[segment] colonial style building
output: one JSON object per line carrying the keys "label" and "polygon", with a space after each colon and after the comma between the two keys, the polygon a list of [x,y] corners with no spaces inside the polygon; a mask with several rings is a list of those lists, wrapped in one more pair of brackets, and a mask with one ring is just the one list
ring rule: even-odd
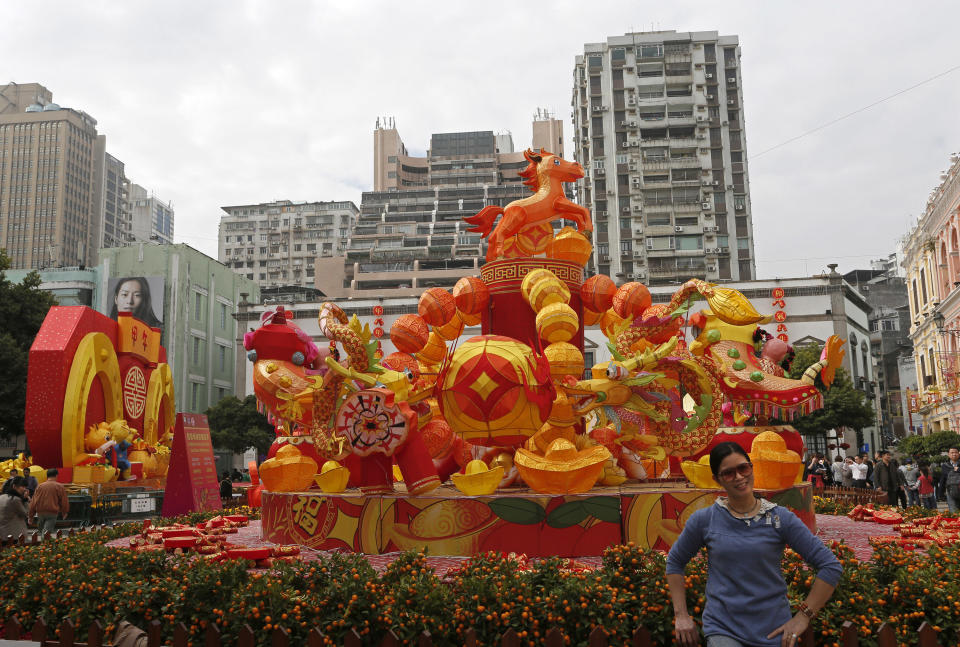
{"label": "colonial style building", "polygon": [[911,323],[910,334],[915,360],[918,390],[910,396],[909,413],[917,418],[916,430],[923,435],[944,430],[960,430],[960,314],[960,238],[960,155],[953,155],[949,169],[941,175],[941,182],[931,194],[915,228],[905,237],[903,244]]}

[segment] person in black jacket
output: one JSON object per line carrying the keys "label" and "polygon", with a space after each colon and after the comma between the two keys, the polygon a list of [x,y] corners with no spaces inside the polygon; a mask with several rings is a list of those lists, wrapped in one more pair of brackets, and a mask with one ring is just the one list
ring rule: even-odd
{"label": "person in black jacket", "polygon": [[958,512],[960,509],[960,450],[956,447],[951,447],[948,451],[948,461],[941,465],[941,473],[938,483],[939,487],[946,495],[946,500],[951,514]]}
{"label": "person in black jacket", "polygon": [[[898,493],[902,492],[902,488],[905,484],[902,473],[900,471],[897,464],[888,451],[884,450],[880,452],[880,460],[874,470],[873,480],[877,490],[886,492],[888,498],[887,503],[890,505],[898,505]],[[903,502],[905,506],[905,494],[904,492]]]}

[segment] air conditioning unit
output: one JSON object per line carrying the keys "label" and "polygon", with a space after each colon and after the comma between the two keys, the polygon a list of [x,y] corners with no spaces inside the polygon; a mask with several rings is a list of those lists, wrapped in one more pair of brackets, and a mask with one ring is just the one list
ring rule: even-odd
{"label": "air conditioning unit", "polygon": [[594,169],[595,176],[596,175],[605,175],[605,169],[601,168],[596,168],[598,169]]}
{"label": "air conditioning unit", "polygon": [[642,205],[634,205],[633,207],[633,211],[636,212],[642,212],[643,208],[642,209]]}
{"label": "air conditioning unit", "polygon": [[627,214],[630,210],[630,208],[629,206],[625,206],[620,210],[623,212],[627,212]]}
{"label": "air conditioning unit", "polygon": [[628,170],[632,171],[636,171],[637,169],[637,165],[634,163],[629,163],[628,166]]}
{"label": "air conditioning unit", "polygon": [[711,184],[709,180],[702,180],[701,184],[705,187],[710,186]]}
{"label": "air conditioning unit", "polygon": [[696,121],[699,122],[706,122],[708,121],[707,117],[700,115],[699,114],[696,118]]}
{"label": "air conditioning unit", "polygon": [[602,262],[609,262],[610,258],[609,255],[605,254],[601,254],[600,256],[599,254],[599,260]]}
{"label": "air conditioning unit", "polygon": [[626,141],[623,141],[621,145],[622,148],[629,148],[630,146],[630,142]]}
{"label": "air conditioning unit", "polygon": [[646,277],[646,272],[640,271],[633,273],[633,277],[636,279],[645,279]]}
{"label": "air conditioning unit", "polygon": [[597,211],[596,213],[598,217],[602,217],[604,218],[608,216],[608,212],[604,210],[600,210],[602,211]]}
{"label": "air conditioning unit", "polygon": [[643,234],[643,229],[641,228],[635,228],[634,231],[634,235],[637,236],[638,236]]}
{"label": "air conditioning unit", "polygon": [[703,210],[709,210],[711,207],[711,203],[709,202],[702,202],[702,204],[701,205]]}
{"label": "air conditioning unit", "polygon": [[745,206],[745,205],[741,203],[742,204],[736,204],[735,206],[735,210],[739,211],[744,210]]}
{"label": "air conditioning unit", "polygon": [[592,112],[601,112],[603,111],[603,107],[601,106],[593,106],[592,110],[594,111]]}
{"label": "air conditioning unit", "polygon": [[641,146],[639,141],[632,141],[631,143],[630,141],[630,146],[637,147]]}
{"label": "air conditioning unit", "polygon": [[708,267],[707,265],[707,271],[713,272],[717,270],[717,266],[713,265],[709,265]]}
{"label": "air conditioning unit", "polygon": [[679,233],[684,231],[684,228],[681,226],[675,226],[674,229],[675,232]]}
{"label": "air conditioning unit", "polygon": [[639,249],[634,249],[633,252],[634,257],[642,257],[643,255],[643,250]]}
{"label": "air conditioning unit", "polygon": [[715,76],[711,73],[706,73],[704,78],[711,79]]}
{"label": "air conditioning unit", "polygon": [[727,189],[734,189],[734,185],[732,184],[728,184],[727,187]]}
{"label": "air conditioning unit", "polygon": [[721,185],[721,182],[717,180],[714,180],[712,183],[713,186],[718,187]]}
{"label": "air conditioning unit", "polygon": [[707,100],[713,100],[715,97],[715,95],[711,94],[707,94],[706,97]]}
{"label": "air conditioning unit", "polygon": [[736,83],[736,78],[734,77],[728,77],[727,80],[728,83]]}
{"label": "air conditioning unit", "polygon": [[615,194],[616,193],[612,190],[608,190],[607,193],[608,196],[614,196]]}
{"label": "air conditioning unit", "polygon": [[625,127],[627,126],[629,122],[625,121],[620,121],[619,124],[621,127]]}
{"label": "air conditioning unit", "polygon": [[704,232],[717,232],[720,228],[716,226],[704,226],[703,229]]}
{"label": "air conditioning unit", "polygon": [[736,101],[733,99],[728,99],[727,104],[730,105],[735,105]]}
{"label": "air conditioning unit", "polygon": [[626,103],[628,106],[635,106],[636,104],[636,99],[632,97],[628,97],[630,98],[627,98]]}

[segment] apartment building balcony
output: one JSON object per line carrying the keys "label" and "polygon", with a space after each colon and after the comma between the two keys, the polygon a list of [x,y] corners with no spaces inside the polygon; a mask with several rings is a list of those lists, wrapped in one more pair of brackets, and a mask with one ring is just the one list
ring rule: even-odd
{"label": "apartment building balcony", "polygon": [[665,147],[670,146],[671,140],[667,138],[642,138],[640,144],[644,147]]}
{"label": "apartment building balcony", "polygon": [[673,210],[673,206],[670,201],[654,202],[653,203],[646,201],[644,207],[644,212],[648,214],[665,213],[671,213]]}
{"label": "apartment building balcony", "polygon": [[702,204],[699,199],[697,200],[683,200],[685,201],[674,200],[674,211],[679,212],[698,212],[702,210]]}

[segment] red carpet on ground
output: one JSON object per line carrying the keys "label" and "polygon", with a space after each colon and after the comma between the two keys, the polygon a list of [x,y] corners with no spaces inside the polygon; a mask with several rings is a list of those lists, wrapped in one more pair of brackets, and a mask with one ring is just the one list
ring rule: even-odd
{"label": "red carpet on ground", "polygon": [[[900,536],[892,531],[891,527],[871,522],[856,522],[844,516],[838,516],[817,514],[818,535],[824,542],[842,540],[853,549],[856,557],[862,561],[869,560],[872,556],[873,550],[868,540],[872,536]],[[251,521],[248,527],[239,528],[238,533],[230,537],[230,542],[250,547],[273,545],[262,539],[260,521]],[[468,559],[464,557],[428,557],[428,563],[441,578]],[[398,552],[379,555],[367,555],[368,562],[380,573],[397,557]],[[568,562],[571,569],[593,569],[599,567],[603,558],[599,556],[577,558]],[[316,559],[325,552],[303,548],[302,557],[308,561]],[[112,541],[108,545],[118,547],[129,547],[129,537]]]}

